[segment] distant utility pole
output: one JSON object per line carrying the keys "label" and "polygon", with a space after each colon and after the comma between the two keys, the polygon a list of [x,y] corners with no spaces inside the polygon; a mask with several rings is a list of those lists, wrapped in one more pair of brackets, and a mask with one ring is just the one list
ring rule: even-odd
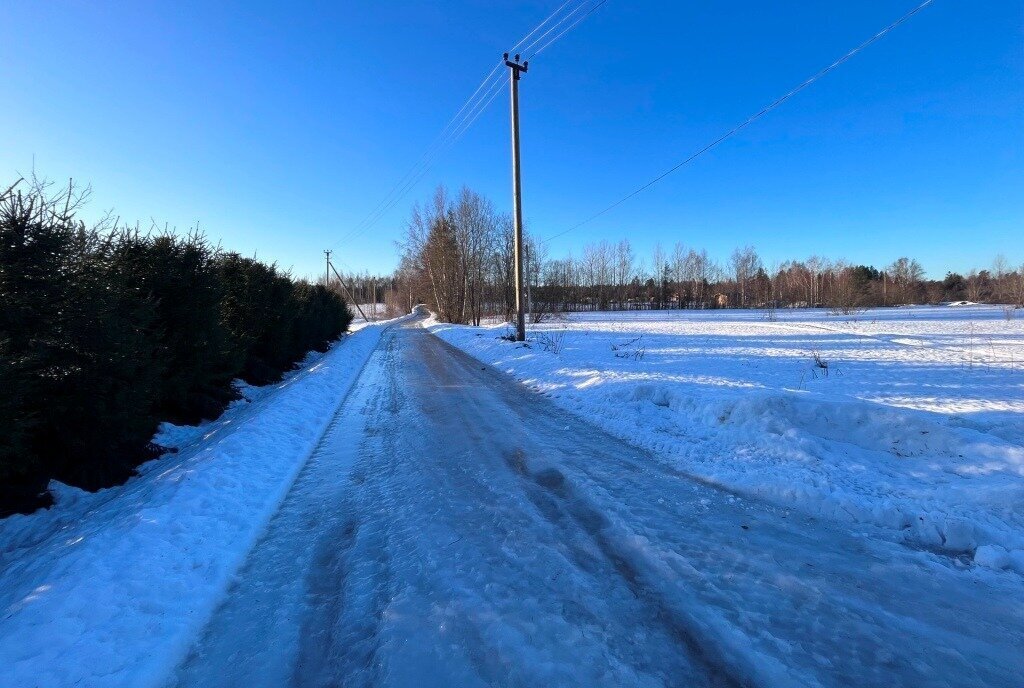
{"label": "distant utility pole", "polygon": [[516,54],[514,62],[509,60],[509,53],[504,53],[505,64],[510,68],[513,187],[514,233],[514,263],[515,297],[517,316],[516,341],[525,341],[525,319],[523,285],[523,244],[522,223],[519,132],[518,97],[518,83],[521,73],[528,72],[528,62],[519,63],[520,55]]}
{"label": "distant utility pole", "polygon": [[325,286],[329,286],[330,278],[330,272],[331,268],[330,257],[333,250],[323,250],[326,257],[326,264],[327,264],[325,276]]}

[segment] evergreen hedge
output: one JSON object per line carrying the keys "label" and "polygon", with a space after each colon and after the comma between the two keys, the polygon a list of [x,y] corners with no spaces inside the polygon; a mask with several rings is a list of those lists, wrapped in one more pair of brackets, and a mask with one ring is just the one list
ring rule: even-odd
{"label": "evergreen hedge", "polygon": [[72,190],[49,196],[43,184],[0,192],[0,516],[46,505],[45,489],[50,478],[91,490],[124,482],[136,466],[158,452],[148,443],[161,419],[186,424],[216,417],[236,395],[231,382],[238,377],[254,385],[276,381],[310,350],[324,351],[348,326],[352,317],[342,297],[322,286],[294,280],[274,266],[213,248],[203,236],[146,235],[134,230],[90,228],[76,218]]}

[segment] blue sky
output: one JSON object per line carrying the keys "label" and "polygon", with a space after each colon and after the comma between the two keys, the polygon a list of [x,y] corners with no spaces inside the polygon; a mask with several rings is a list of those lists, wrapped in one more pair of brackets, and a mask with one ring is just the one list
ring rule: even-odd
{"label": "blue sky", "polygon": [[[172,3],[27,2],[6,1],[0,26],[0,73],[5,88],[0,115],[0,172],[5,179],[29,171],[93,184],[92,214],[112,207],[124,218],[185,228],[197,224],[227,248],[273,260],[301,275],[322,271],[322,249],[333,246],[347,268],[389,271],[396,263],[395,247],[413,200],[427,198],[436,184],[472,186],[506,210],[510,205],[507,95],[503,93],[401,203],[362,236],[338,244],[410,167],[504,51],[557,7],[560,0],[518,2]],[[578,254],[586,242],[627,236],[643,258],[656,242],[704,247],[721,260],[739,245],[755,245],[766,262],[816,254],[880,265],[904,254],[919,258],[931,275],[989,265],[998,252],[1017,265],[1024,256],[1024,4],[938,0],[912,20],[726,143],[600,219],[550,243],[551,255]],[[525,218],[540,237],[562,232],[675,164],[915,6],[916,0],[814,3],[792,1],[723,3],[611,0],[533,62],[521,90]]]}

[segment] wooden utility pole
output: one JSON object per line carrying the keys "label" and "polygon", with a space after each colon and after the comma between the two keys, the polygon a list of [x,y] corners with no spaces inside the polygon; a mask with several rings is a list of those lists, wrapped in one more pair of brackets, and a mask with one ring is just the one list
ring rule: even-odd
{"label": "wooden utility pole", "polygon": [[331,265],[330,260],[330,256],[333,250],[323,250],[326,257],[326,264],[327,264],[325,276],[325,286],[329,287]]}
{"label": "wooden utility pole", "polygon": [[514,250],[515,301],[517,314],[516,341],[525,341],[525,318],[523,284],[523,246],[520,165],[520,145],[518,103],[518,83],[521,73],[528,72],[528,62],[519,63],[520,55],[515,55],[515,61],[509,61],[509,53],[504,53],[505,63],[510,69],[511,109],[513,186]]}

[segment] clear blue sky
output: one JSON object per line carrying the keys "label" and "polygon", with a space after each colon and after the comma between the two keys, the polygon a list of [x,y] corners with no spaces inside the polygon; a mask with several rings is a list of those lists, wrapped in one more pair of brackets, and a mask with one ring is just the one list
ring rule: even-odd
{"label": "clear blue sky", "polygon": [[[186,228],[197,223],[226,247],[273,260],[301,275],[320,273],[323,248],[334,245],[402,176],[506,48],[557,7],[561,0],[301,3],[237,2],[34,2],[7,0],[0,23],[0,173],[9,179],[32,168],[51,179],[73,177],[94,186],[92,213],[113,207],[122,217]],[[880,265],[906,253],[922,261],[930,275],[988,265],[998,252],[1017,264],[1024,258],[1024,3],[938,0],[911,21],[715,150],[597,221],[551,243],[552,255],[562,255],[592,240],[629,237],[642,258],[656,241],[701,246],[723,260],[736,245],[754,244],[767,262],[814,253]],[[524,206],[528,226],[541,237],[564,230],[686,157],[916,5],[916,0],[815,3],[798,1],[721,3],[611,0],[532,63],[522,83]],[[344,266],[386,272],[395,266],[395,245],[413,200],[426,198],[435,184],[470,185],[507,210],[510,205],[507,99],[505,92],[405,199],[371,230],[339,250]]]}

